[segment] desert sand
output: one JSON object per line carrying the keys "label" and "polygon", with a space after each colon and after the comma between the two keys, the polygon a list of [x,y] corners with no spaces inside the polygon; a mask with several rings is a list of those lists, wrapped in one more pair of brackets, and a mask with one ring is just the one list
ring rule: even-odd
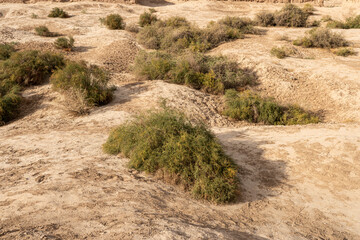
{"label": "desert sand", "polygon": [[[112,72],[112,84],[116,85],[115,99],[108,105],[93,109],[89,115],[79,117],[69,114],[63,105],[63,96],[53,91],[49,83],[24,90],[25,101],[19,118],[0,128],[0,239],[253,239],[258,240],[281,239],[360,239],[360,30],[334,30],[341,32],[359,54],[345,58],[336,56],[327,50],[295,48],[298,54],[283,60],[270,56],[270,48],[279,45],[293,46],[279,37],[284,35],[292,40],[303,35],[307,28],[265,28],[265,35],[250,35],[243,39],[221,45],[208,53],[216,55],[223,54],[256,73],[259,83],[254,89],[264,96],[270,96],[284,104],[297,104],[307,110],[317,112],[322,118],[322,123],[302,126],[267,126],[232,121],[220,115],[222,98],[181,86],[159,81],[138,81],[131,72],[131,64],[138,50],[144,48],[136,42],[136,36],[130,32],[109,30],[100,24],[99,18],[111,13],[118,13],[124,17],[127,24],[136,23],[140,14],[150,7],[155,7],[158,17],[183,16],[201,26],[226,16],[254,17],[258,11],[279,9],[284,5],[265,3],[193,1],[184,2],[170,1],[157,4],[145,1],[141,4],[128,5],[115,3],[77,2],[58,3],[44,2],[26,4],[0,3],[0,42],[17,42],[17,49],[36,49],[56,52],[52,45],[54,38],[45,38],[35,35],[33,28],[45,24],[51,31],[75,37],[75,52],[64,53],[69,59],[82,60],[105,67]],[[152,176],[127,168],[128,159],[102,153],[102,147],[110,130],[139,113],[158,106],[161,99],[167,99],[168,105],[184,111],[190,118],[205,121],[222,143],[227,154],[233,158],[240,169],[241,195],[234,204],[217,205],[193,199],[181,189],[163,182]],[[316,7],[315,20],[327,14],[339,20],[360,12],[360,5],[325,2],[325,7]],[[67,19],[51,19],[46,17],[52,7],[61,7],[73,16]],[[31,14],[39,15],[35,20]]]}

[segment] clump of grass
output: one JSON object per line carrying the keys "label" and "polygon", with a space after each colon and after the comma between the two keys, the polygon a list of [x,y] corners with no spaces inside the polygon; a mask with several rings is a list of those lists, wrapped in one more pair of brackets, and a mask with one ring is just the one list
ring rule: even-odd
{"label": "clump of grass", "polygon": [[57,8],[53,8],[48,16],[48,17],[57,18],[68,18],[70,17],[69,14],[62,9],[55,7]]}
{"label": "clump of grass", "polygon": [[280,59],[282,59],[286,57],[288,57],[288,55],[286,49],[283,47],[273,47],[270,52],[272,56],[274,56]]}
{"label": "clump of grass", "polygon": [[100,20],[102,24],[106,25],[108,29],[115,30],[120,30],[125,28],[125,23],[122,17],[118,14],[111,14],[107,16],[105,17],[107,18],[101,18]]}
{"label": "clump of grass", "polygon": [[11,54],[16,51],[15,50],[15,49],[12,44],[5,43],[1,43],[0,46],[0,60],[5,60],[9,58],[10,58]]}
{"label": "clump of grass", "polygon": [[225,96],[226,102],[226,106],[223,114],[237,120],[245,120],[249,122],[256,123],[261,123],[273,125],[286,125],[301,124],[318,123],[319,121],[318,117],[306,112],[299,107],[295,106],[284,107],[279,105],[272,99],[268,99],[262,98],[256,94],[250,91],[238,92],[234,90],[227,90]]}
{"label": "clump of grass", "polygon": [[120,126],[112,131],[107,141],[103,146],[105,152],[111,154],[117,154],[121,153],[130,159],[128,164],[130,168],[133,168],[163,177],[168,176],[176,183],[182,185],[185,189],[190,191],[195,198],[204,199],[216,203],[226,203],[235,199],[238,190],[237,169],[235,164],[224,152],[221,146],[214,136],[207,128],[202,125],[195,125],[191,123],[182,114],[166,108],[165,110],[153,112],[139,117],[133,122],[129,122]]}
{"label": "clump of grass", "polygon": [[334,51],[334,53],[335,55],[339,56],[348,57],[346,56],[356,55],[356,52],[351,48],[341,48]]}
{"label": "clump of grass", "polygon": [[315,10],[314,6],[311,4],[307,3],[303,6],[302,10],[304,10],[302,11],[309,15],[312,15]]}
{"label": "clump of grass", "polygon": [[54,45],[56,48],[61,49],[68,51],[72,51],[73,49],[75,40],[71,36],[69,37],[60,37],[55,40]]}
{"label": "clump of grass", "polygon": [[315,28],[311,30],[310,30],[305,37],[298,39],[293,42],[294,45],[301,46],[308,48],[314,47],[317,48],[335,48],[348,46],[349,44],[344,38],[341,34],[336,33],[332,32],[328,29],[324,28]]}
{"label": "clump of grass", "polygon": [[360,28],[360,15],[358,15],[354,17],[347,18],[345,22],[329,19],[328,24],[327,22],[327,27],[330,28],[338,28],[347,29],[356,28]]}
{"label": "clump of grass", "polygon": [[176,57],[169,54],[158,52],[148,53],[142,52],[135,58],[134,70],[137,75],[151,80],[158,79],[167,80],[174,83],[186,85],[196,89],[200,89],[207,92],[215,94],[222,94],[224,89],[242,87],[253,83],[254,81],[253,77],[245,71],[240,68],[236,62],[228,60],[227,58],[222,56],[216,57],[206,56],[202,54],[189,52]]}
{"label": "clump of grass", "polygon": [[20,87],[17,85],[10,82],[6,80],[0,80],[0,126],[11,120],[17,115],[19,106],[21,102],[22,98],[19,92],[20,92]]}
{"label": "clump of grass", "polygon": [[66,94],[69,102],[75,102],[75,108],[71,108],[73,112],[81,113],[85,113],[87,108],[103,105],[109,103],[112,99],[113,93],[113,89],[108,86],[109,76],[107,72],[94,65],[88,66],[83,62],[78,63],[74,62],[68,62],[64,68],[58,70],[52,75],[51,79],[54,89],[62,92]]}
{"label": "clump of grass", "polygon": [[51,32],[49,30],[46,26],[39,26],[35,28],[35,31],[37,35],[47,37],[51,37],[55,35]]}
{"label": "clump of grass", "polygon": [[178,52],[185,49],[190,49],[194,51],[204,52],[221,44],[222,43],[243,37],[243,34],[248,33],[257,33],[256,29],[254,29],[251,21],[247,19],[232,17],[228,17],[216,22],[209,23],[207,27],[203,29],[201,29],[187,21],[185,18],[179,17],[172,17],[165,20],[158,20],[154,23],[145,25],[139,32],[138,37],[138,41],[146,47],[148,48],[165,50],[171,52]]}
{"label": "clump of grass", "polygon": [[154,23],[158,20],[156,16],[153,11],[148,10],[150,11],[147,12],[146,10],[143,14],[140,15],[139,20],[139,25],[142,27],[153,24]]}
{"label": "clump of grass", "polygon": [[32,12],[31,18],[34,19],[38,19],[38,15],[33,13]]}
{"label": "clump of grass", "polygon": [[7,79],[8,81],[24,86],[34,85],[43,83],[52,73],[55,69],[60,68],[64,66],[64,60],[62,56],[54,54],[46,53],[41,53],[38,51],[25,51],[21,52],[17,52],[12,54],[10,58],[4,61],[0,65],[0,81]]}
{"label": "clump of grass", "polygon": [[140,30],[139,26],[136,24],[126,24],[125,29],[127,31],[135,33],[138,33]]}

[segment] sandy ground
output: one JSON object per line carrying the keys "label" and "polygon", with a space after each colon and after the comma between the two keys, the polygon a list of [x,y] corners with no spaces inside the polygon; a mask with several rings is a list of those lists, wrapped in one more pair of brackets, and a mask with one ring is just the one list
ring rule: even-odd
{"label": "sandy ground", "polygon": [[[281,8],[281,4],[259,4],[243,2],[164,2],[161,6],[146,2],[142,5],[129,5],[86,2],[72,3],[0,4],[0,42],[18,42],[17,48],[56,51],[51,44],[54,39],[36,36],[33,31],[34,26],[46,25],[56,33],[74,36],[76,48],[74,53],[67,53],[68,58],[86,61],[106,67],[114,73],[112,83],[116,85],[115,99],[108,105],[94,110],[87,116],[74,117],[65,110],[62,96],[52,91],[49,84],[30,88],[23,93],[25,100],[22,117],[0,128],[0,239],[258,239],[360,239],[360,56],[338,57],[325,50],[296,48],[299,55],[281,60],[270,56],[269,51],[274,45],[292,45],[278,37],[284,35],[291,39],[301,36],[307,29],[267,28],[266,35],[252,36],[220,46],[209,53],[227,55],[255,73],[259,83],[255,88],[260,94],[270,96],[285,104],[297,104],[322,116],[324,123],[304,126],[264,126],[233,122],[221,116],[221,98],[162,81],[138,82],[128,69],[139,48],[135,36],[127,31],[110,31],[100,25],[98,19],[110,13],[120,13],[128,23],[136,22],[140,13],[150,6],[155,7],[160,17],[184,16],[202,26],[211,20],[216,20],[227,15],[253,17],[255,13],[266,9],[273,10]],[[155,178],[126,168],[127,159],[106,155],[100,150],[110,130],[140,112],[158,106],[160,99],[166,99],[169,105],[182,110],[193,119],[206,121],[239,167],[242,193],[234,204],[219,206],[194,200],[180,189],[163,183]],[[330,6],[318,9],[314,18],[330,15],[340,20],[354,12],[359,13],[360,7],[348,5],[342,7]],[[340,30],[348,40],[352,41],[355,51],[360,52],[360,30]],[[74,16],[68,19],[50,19],[45,16],[55,6],[61,7]],[[37,19],[30,18],[33,13],[39,15]]]}

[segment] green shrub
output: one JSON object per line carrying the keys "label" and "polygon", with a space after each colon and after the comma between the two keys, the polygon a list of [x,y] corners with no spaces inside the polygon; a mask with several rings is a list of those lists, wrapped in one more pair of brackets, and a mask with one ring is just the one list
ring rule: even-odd
{"label": "green shrub", "polygon": [[331,48],[344,47],[349,45],[349,43],[345,40],[341,34],[336,33],[332,32],[328,29],[324,28],[315,28],[306,33],[308,35],[300,39],[295,40],[293,43],[295,45],[302,46],[308,48],[312,47],[321,48]]}
{"label": "green shrub", "polygon": [[60,37],[55,40],[54,45],[56,48],[61,49],[68,51],[72,51],[73,49],[75,40],[71,36],[67,38],[65,37]]}
{"label": "green shrub", "polygon": [[219,24],[222,25],[235,29],[239,30],[242,34],[253,34],[257,33],[257,32],[254,27],[254,24],[252,20],[248,18],[232,17],[231,17],[228,16],[224,18],[218,21]]}
{"label": "green shrub", "polygon": [[54,70],[63,66],[64,64],[64,60],[62,56],[48,53],[41,53],[37,51],[24,51],[12,54],[10,58],[0,63],[0,81],[6,79],[22,86],[34,85],[43,83],[51,74]]}
{"label": "green shrub", "polygon": [[309,15],[301,9],[298,7],[292,4],[286,4],[280,11],[276,12],[275,13],[274,17],[274,21],[277,26],[294,27],[305,27]]}
{"label": "green shrub", "polygon": [[[73,62],[68,62],[64,68],[58,70],[52,75],[51,79],[54,89],[61,91],[65,93],[74,93],[74,91],[80,92],[83,96],[89,106],[96,106],[103,105],[109,103],[112,99],[113,94],[112,89],[108,87],[109,77],[108,73],[96,66],[91,65],[89,68],[84,62],[79,63]],[[72,96],[74,94],[69,94]]]}
{"label": "green shrub", "polygon": [[57,8],[53,8],[48,16],[48,17],[57,18],[69,18],[70,16],[62,9],[55,7]]}
{"label": "green shrub", "polygon": [[287,52],[286,51],[283,47],[273,47],[270,52],[272,56],[274,56],[280,59],[282,59],[288,56]]}
{"label": "green shrub", "polygon": [[16,51],[15,50],[15,49],[12,44],[2,43],[4,44],[0,44],[0,60],[5,60],[9,58],[10,58],[11,54]]}
{"label": "green shrub", "polygon": [[126,157],[130,158],[129,167],[150,173],[160,175],[160,174],[169,176],[175,182],[182,185],[193,194],[195,198],[205,199],[212,202],[219,203],[226,203],[235,199],[238,190],[237,169],[234,163],[224,152],[213,134],[202,125],[193,125],[182,115],[172,110],[166,109],[162,111],[154,112],[138,117],[135,121],[124,124],[113,130],[103,148],[106,153],[115,154],[121,153]]}
{"label": "green shrub", "polygon": [[105,19],[101,18],[100,20],[102,24],[106,25],[108,29],[115,30],[124,29],[125,27],[125,23],[122,17],[118,14],[109,14]]}
{"label": "green shrub", "polygon": [[0,80],[0,126],[11,120],[15,117],[18,112],[18,108],[21,102],[21,95],[19,94],[20,88],[19,86],[12,83],[7,80]]}
{"label": "green shrub", "polygon": [[164,79],[168,78],[170,70],[174,67],[175,63],[171,55],[159,52],[154,52],[148,53],[144,51],[140,51],[135,59],[134,68],[135,73],[139,76],[144,77],[149,80]]}
{"label": "green shrub", "polygon": [[134,66],[134,70],[137,75],[150,80],[159,79],[166,80],[178,84],[184,84],[193,88],[198,89],[215,94],[222,94],[224,89],[231,88],[242,87],[253,83],[253,77],[240,68],[236,62],[230,61],[224,56],[216,57],[206,56],[202,54],[189,52],[176,57],[171,55],[158,52],[149,53],[141,52],[136,58]]}
{"label": "green shrub", "polygon": [[356,52],[351,48],[341,48],[334,51],[334,52],[336,55],[346,57],[352,55],[356,55]]}
{"label": "green shrub", "polygon": [[255,22],[259,25],[265,27],[271,26],[275,26],[275,20],[274,13],[268,12],[260,12],[260,13],[256,15]]}
{"label": "green shrub", "polygon": [[46,26],[38,26],[40,27],[36,27],[35,30],[36,34],[40,36],[48,37],[52,37],[53,35]]}
{"label": "green shrub", "polygon": [[344,22],[333,20],[330,19],[327,24],[327,27],[330,28],[338,28],[347,29],[356,28],[360,28],[360,15],[358,15],[354,17],[347,18],[345,22]]}
{"label": "green shrub", "polygon": [[154,23],[159,20],[157,18],[153,13],[153,12],[148,11],[150,12],[144,12],[144,13],[140,15],[139,20],[139,25],[142,27],[153,24]]}
{"label": "green shrub", "polygon": [[226,106],[223,114],[237,120],[244,120],[255,123],[261,122],[266,124],[275,125],[283,125],[302,124],[315,123],[320,122],[318,118],[306,112],[300,108],[295,106],[285,107],[281,106],[276,103],[271,99],[265,99],[250,91],[245,91],[240,93],[234,90],[227,90],[225,94],[225,100]]}

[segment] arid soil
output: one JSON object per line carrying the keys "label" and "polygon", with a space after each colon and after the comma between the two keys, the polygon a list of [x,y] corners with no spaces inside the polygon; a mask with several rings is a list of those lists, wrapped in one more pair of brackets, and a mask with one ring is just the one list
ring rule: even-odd
{"label": "arid soil", "polygon": [[[88,116],[76,117],[67,112],[63,96],[52,90],[50,83],[24,90],[25,100],[20,118],[0,128],[0,239],[253,239],[257,240],[274,239],[360,239],[360,30],[339,30],[352,44],[358,55],[345,58],[336,56],[327,50],[295,48],[296,56],[278,60],[269,54],[273,46],[292,46],[283,36],[291,40],[303,35],[307,29],[279,28],[263,28],[265,33],[221,45],[208,54],[223,54],[239,62],[241,66],[256,74],[258,85],[253,88],[262,95],[273,97],[282,104],[295,104],[319,114],[323,123],[303,126],[265,126],[232,121],[220,115],[222,98],[206,94],[189,88],[160,81],[138,81],[131,72],[131,63],[141,46],[137,44],[135,34],[124,31],[111,31],[102,26],[98,19],[112,13],[121,13],[127,23],[135,23],[142,12],[149,7],[156,7],[158,17],[183,16],[201,26],[228,15],[253,17],[258,11],[279,9],[284,5],[263,3],[190,1],[186,2],[163,2],[159,4],[144,1],[142,5],[130,5],[111,3],[81,2],[67,3],[39,2],[35,4],[0,3],[0,42],[17,42],[16,48],[56,51],[51,44],[55,39],[36,36],[33,29],[39,25],[47,25],[51,31],[64,35],[72,35],[75,39],[75,52],[64,54],[70,59],[87,61],[104,67],[112,72],[112,84],[116,85],[115,99],[108,105],[92,110]],[[102,153],[102,146],[112,128],[132,118],[136,114],[158,106],[161,99],[166,99],[168,105],[180,109],[193,119],[206,122],[224,146],[226,153],[232,157],[240,168],[241,194],[234,204],[216,205],[192,199],[190,195],[153,177],[127,168],[127,159]],[[325,7],[315,9],[314,20],[328,14],[336,19],[343,19],[352,14],[360,14],[360,5],[333,5],[325,3]],[[73,16],[67,19],[51,19],[46,17],[52,7],[62,7]],[[39,18],[31,18],[34,13]]]}

